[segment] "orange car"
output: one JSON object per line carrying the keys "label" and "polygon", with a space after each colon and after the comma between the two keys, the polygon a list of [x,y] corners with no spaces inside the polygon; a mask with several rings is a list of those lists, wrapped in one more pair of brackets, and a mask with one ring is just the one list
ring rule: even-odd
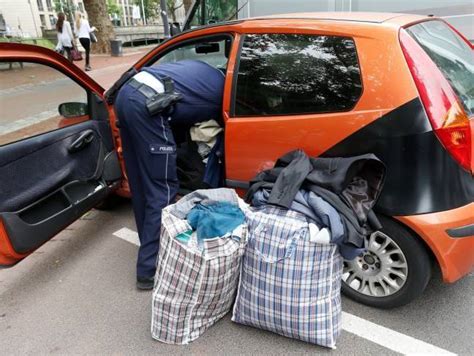
{"label": "orange car", "polygon": [[[69,78],[85,93],[85,101],[62,103],[52,129],[37,135],[25,133],[15,136],[16,131],[1,134],[0,140],[0,265],[13,266],[113,192],[123,196],[130,195],[121,160],[121,142],[113,108],[113,98],[118,88],[140,68],[183,59],[200,59],[220,69],[226,76],[222,113],[225,126],[225,164],[226,184],[243,192],[255,173],[272,166],[276,158],[293,149],[302,148],[311,156],[348,156],[372,152],[388,166],[386,184],[376,210],[385,227],[367,240],[368,252],[345,264],[343,291],[353,299],[369,305],[388,308],[405,304],[421,294],[430,279],[433,264],[439,266],[445,282],[454,282],[474,269],[474,260],[474,66],[472,45],[448,24],[437,18],[399,14],[352,13],[313,13],[250,19],[209,26],[179,34],[161,44],[136,63],[107,93],[87,75],[54,52],[34,46],[0,43],[0,62],[23,62],[26,70],[40,66]],[[49,86],[45,86],[38,95],[48,95]],[[26,101],[20,110],[33,110]]]}

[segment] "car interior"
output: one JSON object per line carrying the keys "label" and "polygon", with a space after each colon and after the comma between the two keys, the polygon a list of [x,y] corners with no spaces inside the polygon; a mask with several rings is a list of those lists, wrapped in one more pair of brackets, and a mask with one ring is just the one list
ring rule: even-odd
{"label": "car interior", "polygon": [[[218,69],[225,75],[227,68],[227,64],[231,49],[233,37],[226,35],[213,36],[188,43],[185,42],[161,54],[159,58],[146,65],[149,66],[155,66],[163,63],[174,62],[187,59],[198,60],[202,61]],[[190,130],[192,125],[172,125],[172,129],[177,147],[177,165],[178,177],[180,184],[180,194],[185,194],[197,189],[202,189],[209,188],[209,185],[202,181],[206,167],[206,159],[201,156],[198,151],[198,144],[191,139]],[[224,130],[224,123],[222,117],[208,119],[215,119]],[[222,167],[224,164],[224,153],[222,151],[220,155]]]}
{"label": "car interior", "polygon": [[[71,81],[84,95],[84,102],[63,102],[53,110],[44,111],[51,116],[35,125],[44,125],[44,131],[25,137],[14,135],[18,130],[4,136],[0,148],[0,174],[2,181],[0,188],[0,218],[11,239],[11,245],[17,253],[27,253],[35,249],[93,207],[99,202],[119,183],[122,176],[118,158],[113,144],[107,108],[102,99]],[[8,124],[21,122],[31,118],[18,119],[18,113],[7,111],[11,116]],[[60,73],[63,78],[58,78],[55,84],[61,91],[65,80],[70,79]],[[38,95],[46,95],[51,86],[32,92]],[[42,65],[32,64],[39,73]],[[5,105],[9,99],[7,93],[3,99]],[[47,122],[53,122],[55,127],[49,127]],[[58,90],[50,93],[57,97]],[[9,131],[7,126],[2,134]],[[4,141],[11,138],[11,142]]]}

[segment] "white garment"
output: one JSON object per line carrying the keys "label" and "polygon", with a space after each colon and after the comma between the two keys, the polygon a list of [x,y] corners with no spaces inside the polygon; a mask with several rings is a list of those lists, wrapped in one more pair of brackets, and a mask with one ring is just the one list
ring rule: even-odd
{"label": "white garment", "polygon": [[148,72],[143,71],[138,73],[132,77],[139,82],[150,87],[156,91],[158,93],[164,93],[164,86],[161,81]]}
{"label": "white garment", "polygon": [[224,130],[220,126],[216,120],[209,120],[207,121],[198,123],[191,127],[190,130],[191,140],[195,142],[201,142],[207,144],[211,149],[215,145],[218,134]]}
{"label": "white garment", "polygon": [[79,38],[86,38],[90,39],[90,32],[93,32],[95,29],[95,27],[91,28],[88,21],[84,19],[81,19],[79,28],[78,29],[75,23],[75,28],[76,36]]}
{"label": "white garment", "polygon": [[59,48],[59,44],[61,48],[66,47],[73,47],[72,42],[73,36],[70,24],[66,19],[63,23],[62,33],[58,32],[57,31],[58,45]]}
{"label": "white garment", "polygon": [[207,164],[208,159],[207,157],[217,141],[217,137],[219,133],[223,131],[217,121],[213,120],[207,120],[209,121],[201,122],[196,124],[190,128],[190,135],[192,141],[196,142],[198,148],[198,152],[203,159],[203,163]]}

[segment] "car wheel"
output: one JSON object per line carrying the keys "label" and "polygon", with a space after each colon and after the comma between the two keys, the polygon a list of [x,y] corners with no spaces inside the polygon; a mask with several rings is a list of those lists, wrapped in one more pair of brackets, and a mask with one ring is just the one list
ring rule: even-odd
{"label": "car wheel", "polygon": [[430,257],[424,245],[415,234],[394,220],[381,216],[379,218],[383,226],[382,230],[375,232],[368,237],[366,242],[367,251],[350,261],[344,261],[342,292],[350,298],[363,304],[375,307],[388,309],[405,305],[421,295],[426,287],[431,276],[431,266]]}

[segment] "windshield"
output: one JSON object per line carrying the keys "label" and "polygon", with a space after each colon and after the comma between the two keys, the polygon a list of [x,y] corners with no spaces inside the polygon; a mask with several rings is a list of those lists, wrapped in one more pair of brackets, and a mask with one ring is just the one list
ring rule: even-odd
{"label": "windshield", "polygon": [[189,16],[186,22],[185,29],[187,29],[210,24],[220,22],[236,19],[238,0],[197,0],[190,12]]}

